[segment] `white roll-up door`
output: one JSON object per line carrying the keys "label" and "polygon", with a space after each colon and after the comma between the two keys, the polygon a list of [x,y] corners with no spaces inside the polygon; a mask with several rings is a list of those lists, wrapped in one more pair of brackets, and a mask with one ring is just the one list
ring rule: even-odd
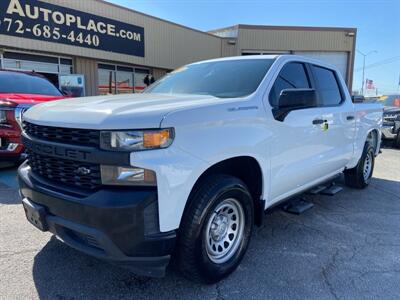
{"label": "white roll-up door", "polygon": [[305,51],[297,51],[293,54],[300,55],[310,57],[329,63],[337,67],[345,80],[347,77],[348,55],[348,53],[346,52],[327,52]]}

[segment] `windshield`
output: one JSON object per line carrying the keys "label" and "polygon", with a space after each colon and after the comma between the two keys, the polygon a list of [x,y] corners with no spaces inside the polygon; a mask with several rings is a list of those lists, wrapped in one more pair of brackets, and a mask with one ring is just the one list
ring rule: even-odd
{"label": "windshield", "polygon": [[34,76],[22,73],[6,72],[0,72],[0,93],[19,94],[34,94],[54,96],[62,96],[61,92],[51,83],[47,80],[38,76]]}
{"label": "windshield", "polygon": [[144,93],[193,94],[209,95],[221,98],[233,98],[246,96],[254,92],[259,85],[274,61],[273,59],[245,59],[241,60],[231,60],[207,62],[189,65],[183,67],[172,72],[161,79],[148,88]]}

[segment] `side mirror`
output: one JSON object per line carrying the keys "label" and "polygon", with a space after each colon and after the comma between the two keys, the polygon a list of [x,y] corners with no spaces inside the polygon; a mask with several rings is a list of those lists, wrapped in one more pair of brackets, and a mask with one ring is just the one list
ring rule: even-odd
{"label": "side mirror", "polygon": [[274,115],[275,119],[280,120],[278,121],[283,121],[290,111],[308,108],[316,107],[318,106],[317,95],[315,89],[285,89],[282,90],[279,98],[278,107],[273,110]]}
{"label": "side mirror", "polygon": [[365,100],[366,99],[362,96],[359,95],[355,96],[357,95],[352,95],[352,102],[355,103],[363,103]]}

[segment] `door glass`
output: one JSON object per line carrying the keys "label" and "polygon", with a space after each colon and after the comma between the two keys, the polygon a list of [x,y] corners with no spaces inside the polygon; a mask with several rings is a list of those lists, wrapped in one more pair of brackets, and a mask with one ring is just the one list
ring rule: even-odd
{"label": "door glass", "polygon": [[115,94],[116,92],[115,77],[115,70],[114,66],[103,65],[99,65],[98,72],[99,84],[98,89],[99,87],[99,95]]}
{"label": "door glass", "polygon": [[62,74],[72,74],[72,66],[68,65],[60,65],[60,68],[59,73]]}
{"label": "door glass", "polygon": [[135,93],[139,93],[143,91],[147,86],[147,84],[145,84],[145,78],[149,73],[149,71],[145,69],[135,69],[135,88],[134,86]]}
{"label": "door glass", "polygon": [[269,100],[272,107],[277,107],[279,98],[282,90],[287,89],[295,89],[310,88],[310,84],[304,65],[301,63],[287,63],[282,69],[278,76],[270,92],[269,96]]}
{"label": "door glass", "polygon": [[338,84],[334,71],[324,68],[316,66],[312,66],[313,73],[318,87],[318,91],[320,95],[320,99],[323,106],[332,106],[341,104],[342,98],[341,93]]}
{"label": "door glass", "polygon": [[132,93],[134,92],[133,79],[133,74],[132,72],[120,71],[118,69],[117,74],[117,83],[116,81],[117,89],[117,93],[120,94],[125,94]]}
{"label": "door glass", "polygon": [[26,71],[32,71],[44,73],[52,73],[57,74],[58,72],[58,64],[48,63],[43,62],[27,61],[11,59],[4,59],[3,63],[5,69],[14,69]]}

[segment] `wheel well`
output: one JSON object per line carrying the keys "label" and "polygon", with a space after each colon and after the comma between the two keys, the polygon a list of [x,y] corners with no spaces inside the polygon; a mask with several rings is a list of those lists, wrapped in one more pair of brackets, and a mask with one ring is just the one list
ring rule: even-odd
{"label": "wheel well", "polygon": [[378,147],[378,134],[377,130],[374,129],[370,131],[367,136],[366,142],[369,142],[374,148],[374,150],[375,154]]}
{"label": "wheel well", "polygon": [[255,222],[258,226],[262,221],[262,214],[264,210],[264,203],[261,198],[263,188],[261,168],[257,160],[252,157],[246,156],[241,156],[228,159],[215,164],[206,170],[197,180],[191,191],[189,198],[190,199],[192,194],[197,188],[204,178],[213,174],[224,174],[233,176],[238,178],[244,182],[248,188],[254,202],[255,212]]}

